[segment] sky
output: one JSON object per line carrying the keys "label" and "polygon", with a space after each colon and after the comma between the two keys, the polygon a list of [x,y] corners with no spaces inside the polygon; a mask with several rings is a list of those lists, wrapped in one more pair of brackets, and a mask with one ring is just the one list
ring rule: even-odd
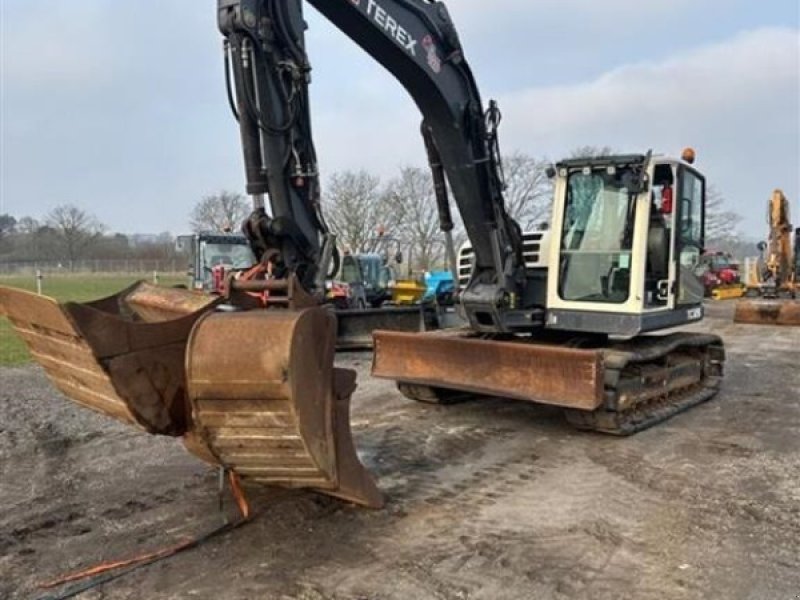
{"label": "sky", "polygon": [[[485,100],[497,98],[504,116],[500,133],[503,152],[519,151],[556,160],[583,145],[608,146],[619,152],[653,152],[678,155],[685,145],[697,149],[698,166],[744,220],[740,228],[747,236],[764,237],[766,202],[773,188],[781,187],[792,203],[794,220],[800,227],[800,0],[494,0],[451,0],[447,3]],[[187,232],[189,211],[202,196],[221,190],[244,191],[244,179],[237,126],[227,105],[223,76],[221,38],[216,27],[216,1],[172,0],[125,2],[118,0],[0,0],[0,213],[40,218],[58,204],[73,203],[91,211],[114,232]],[[309,6],[307,44],[313,68],[312,115],[322,178],[338,170],[363,168],[388,180],[403,165],[425,166],[424,150],[418,134],[419,113],[399,83]]]}

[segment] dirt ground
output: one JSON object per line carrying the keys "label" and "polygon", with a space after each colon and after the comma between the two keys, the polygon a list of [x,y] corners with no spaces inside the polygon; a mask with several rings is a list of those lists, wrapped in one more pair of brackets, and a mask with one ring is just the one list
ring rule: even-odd
{"label": "dirt ground", "polygon": [[[404,400],[390,383],[369,379],[369,354],[344,354],[338,361],[359,371],[359,388],[354,396],[352,418],[357,446],[389,500],[385,509],[372,512],[307,492],[278,493],[247,488],[258,517],[242,528],[84,594],[81,598],[133,598],[469,599],[797,599],[800,592],[800,329],[732,325],[729,304],[716,307],[701,327],[722,334],[728,348],[727,377],[719,397],[656,428],[623,440],[571,430],[558,410],[517,402],[484,399],[449,407],[431,407]],[[49,384],[40,369],[32,366],[0,369],[0,598],[37,598],[36,583],[68,571],[166,545],[219,524],[215,473],[185,453],[178,441],[143,435],[66,402]]]}

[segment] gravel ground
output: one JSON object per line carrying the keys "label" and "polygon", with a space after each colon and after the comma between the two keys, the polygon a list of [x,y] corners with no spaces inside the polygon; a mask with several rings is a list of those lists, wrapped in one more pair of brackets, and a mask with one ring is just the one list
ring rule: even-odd
{"label": "gravel ground", "polygon": [[[104,598],[449,599],[796,599],[800,590],[800,329],[732,325],[729,305],[716,305],[702,327],[722,334],[729,352],[724,390],[714,400],[632,438],[620,439],[572,431],[558,410],[517,402],[486,399],[448,407],[431,407],[404,400],[388,382],[369,379],[369,354],[345,354],[338,361],[359,371],[359,388],[353,398],[352,420],[358,448],[388,497],[385,510],[362,510],[313,493],[247,488],[257,515],[252,523],[191,550],[85,593],[82,598]],[[0,368],[0,598],[37,598],[37,582],[98,562],[160,547],[219,525],[215,472],[189,456],[175,440],[145,436],[71,404],[54,391],[38,367]]]}

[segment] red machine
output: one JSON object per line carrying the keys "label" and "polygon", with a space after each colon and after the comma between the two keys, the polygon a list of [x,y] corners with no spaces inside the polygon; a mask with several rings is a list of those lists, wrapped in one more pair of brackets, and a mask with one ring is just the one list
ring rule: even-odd
{"label": "red machine", "polygon": [[731,254],[720,252],[706,252],[701,259],[702,276],[706,297],[712,297],[716,299],[738,298],[744,295],[745,287],[742,283],[738,264],[733,262]]}

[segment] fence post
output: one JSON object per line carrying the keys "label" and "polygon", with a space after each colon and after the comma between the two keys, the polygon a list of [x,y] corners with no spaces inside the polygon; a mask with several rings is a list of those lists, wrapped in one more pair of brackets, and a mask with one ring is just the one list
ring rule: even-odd
{"label": "fence post", "polygon": [[42,295],[42,281],[43,277],[42,273],[40,269],[36,269],[36,285],[37,293],[38,295]]}
{"label": "fence post", "polygon": [[153,283],[156,285],[158,285],[159,281],[159,277],[158,272],[159,271],[155,270],[153,272]]}

